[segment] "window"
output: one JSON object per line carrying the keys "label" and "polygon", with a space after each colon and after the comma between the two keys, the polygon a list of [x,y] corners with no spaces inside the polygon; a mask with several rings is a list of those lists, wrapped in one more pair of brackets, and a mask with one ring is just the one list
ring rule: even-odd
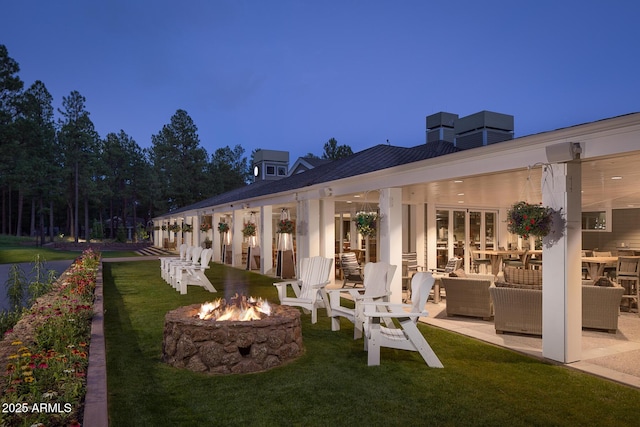
{"label": "window", "polygon": [[286,173],[286,168],[281,166],[282,167],[278,167],[278,176],[286,176],[287,172]]}
{"label": "window", "polygon": [[604,211],[593,211],[591,212],[582,212],[582,230],[589,231],[607,231],[607,217],[609,217],[610,212]]}
{"label": "window", "polygon": [[269,175],[275,175],[275,166],[270,165],[272,166],[267,165],[266,168],[266,174]]}

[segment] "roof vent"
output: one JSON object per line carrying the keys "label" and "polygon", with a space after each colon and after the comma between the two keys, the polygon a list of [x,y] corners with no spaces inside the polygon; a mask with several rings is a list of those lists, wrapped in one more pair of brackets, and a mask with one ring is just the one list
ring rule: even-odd
{"label": "roof vent", "polygon": [[488,145],[513,139],[514,125],[514,116],[487,111],[482,111],[456,120],[454,125],[455,137],[454,145],[461,149],[473,148]]}
{"label": "roof vent", "polygon": [[455,136],[454,126],[459,116],[456,114],[444,112],[439,112],[426,117],[426,143],[441,141],[454,142]]}

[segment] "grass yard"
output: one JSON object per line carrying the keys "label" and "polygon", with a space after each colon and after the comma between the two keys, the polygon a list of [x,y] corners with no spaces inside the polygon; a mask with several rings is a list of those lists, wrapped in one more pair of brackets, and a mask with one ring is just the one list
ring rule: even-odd
{"label": "grass yard", "polygon": [[542,426],[587,425],[610,426],[638,425],[639,391],[562,367],[546,363],[446,331],[422,325],[421,329],[444,365],[444,369],[429,369],[417,353],[387,349],[381,350],[381,366],[368,368],[362,340],[352,340],[353,326],[344,319],[341,331],[332,333],[329,320],[320,309],[318,323],[312,326],[309,314],[303,314],[302,321],[305,354],[289,364],[267,372],[232,376],[205,375],[169,367],[161,362],[164,314],[169,310],[238,292],[278,302],[272,278],[215,264],[207,273],[219,293],[211,294],[199,287],[189,287],[188,295],[180,295],[161,279],[159,261],[104,263],[105,325],[110,426],[188,426],[203,425],[226,426],[247,425],[258,426],[301,425],[308,426],[400,426],[423,425],[452,426]]}
{"label": "grass yard", "polygon": [[[50,261],[76,259],[82,252],[81,250],[75,251],[56,250],[50,247],[35,246],[33,238],[21,238],[3,235],[0,238],[0,264],[26,263],[34,261],[36,255],[40,255],[40,260]],[[103,258],[125,257],[138,256],[134,251],[104,251],[101,253]]]}

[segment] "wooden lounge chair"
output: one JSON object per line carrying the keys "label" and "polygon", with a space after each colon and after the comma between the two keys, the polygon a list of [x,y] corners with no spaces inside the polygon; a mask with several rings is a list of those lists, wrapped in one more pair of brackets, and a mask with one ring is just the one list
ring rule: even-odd
{"label": "wooden lounge chair", "polygon": [[[368,366],[376,366],[380,364],[380,347],[385,347],[419,352],[429,367],[443,368],[442,364],[416,325],[419,317],[428,317],[428,312],[424,311],[425,304],[435,280],[431,272],[417,272],[412,279],[412,302],[411,306],[404,304],[394,304],[379,302],[364,302],[365,330],[365,348],[368,352]],[[399,327],[390,328],[381,325],[382,321],[390,318],[396,319]],[[408,307],[412,308],[410,312],[404,310]]]}
{"label": "wooden lounge chair", "polygon": [[178,276],[176,278],[176,289],[182,294],[187,294],[187,285],[201,286],[213,293],[217,292],[205,274],[205,271],[209,268],[209,264],[213,253],[213,249],[204,249],[201,254],[199,263],[191,265],[179,270]]}
{"label": "wooden lounge chair", "polygon": [[[325,288],[330,282],[329,278],[333,261],[332,259],[318,256],[310,258],[303,258],[299,264],[298,280],[272,283],[277,288],[280,304],[285,305],[301,307],[305,313],[311,311],[312,322],[314,325],[317,321],[317,308],[326,308],[329,316],[330,310]],[[288,286],[292,287],[295,297],[287,296],[287,291]]]}
{"label": "wooden lounge chair", "polygon": [[[331,318],[332,330],[336,331],[340,329],[341,316],[354,323],[354,339],[362,338],[362,324],[364,320],[362,313],[362,303],[366,301],[388,301],[390,290],[390,285],[397,266],[383,262],[371,263],[365,264],[364,279],[364,288],[350,289],[345,288],[328,290],[331,311],[329,315]],[[342,294],[349,294],[356,307],[346,306],[342,305]]]}

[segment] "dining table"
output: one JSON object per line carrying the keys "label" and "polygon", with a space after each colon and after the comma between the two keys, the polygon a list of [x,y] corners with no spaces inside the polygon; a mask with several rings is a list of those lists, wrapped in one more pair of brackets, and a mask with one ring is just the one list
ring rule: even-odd
{"label": "dining table", "polygon": [[619,258],[615,256],[608,256],[586,257],[582,256],[581,259],[583,264],[588,270],[590,278],[593,280],[604,275],[604,271],[605,267],[609,264],[616,264]]}
{"label": "dining table", "polygon": [[495,277],[501,270],[504,256],[518,255],[519,256],[523,255],[526,252],[522,250],[474,250],[473,253],[484,255],[489,257],[491,263],[492,273]]}

